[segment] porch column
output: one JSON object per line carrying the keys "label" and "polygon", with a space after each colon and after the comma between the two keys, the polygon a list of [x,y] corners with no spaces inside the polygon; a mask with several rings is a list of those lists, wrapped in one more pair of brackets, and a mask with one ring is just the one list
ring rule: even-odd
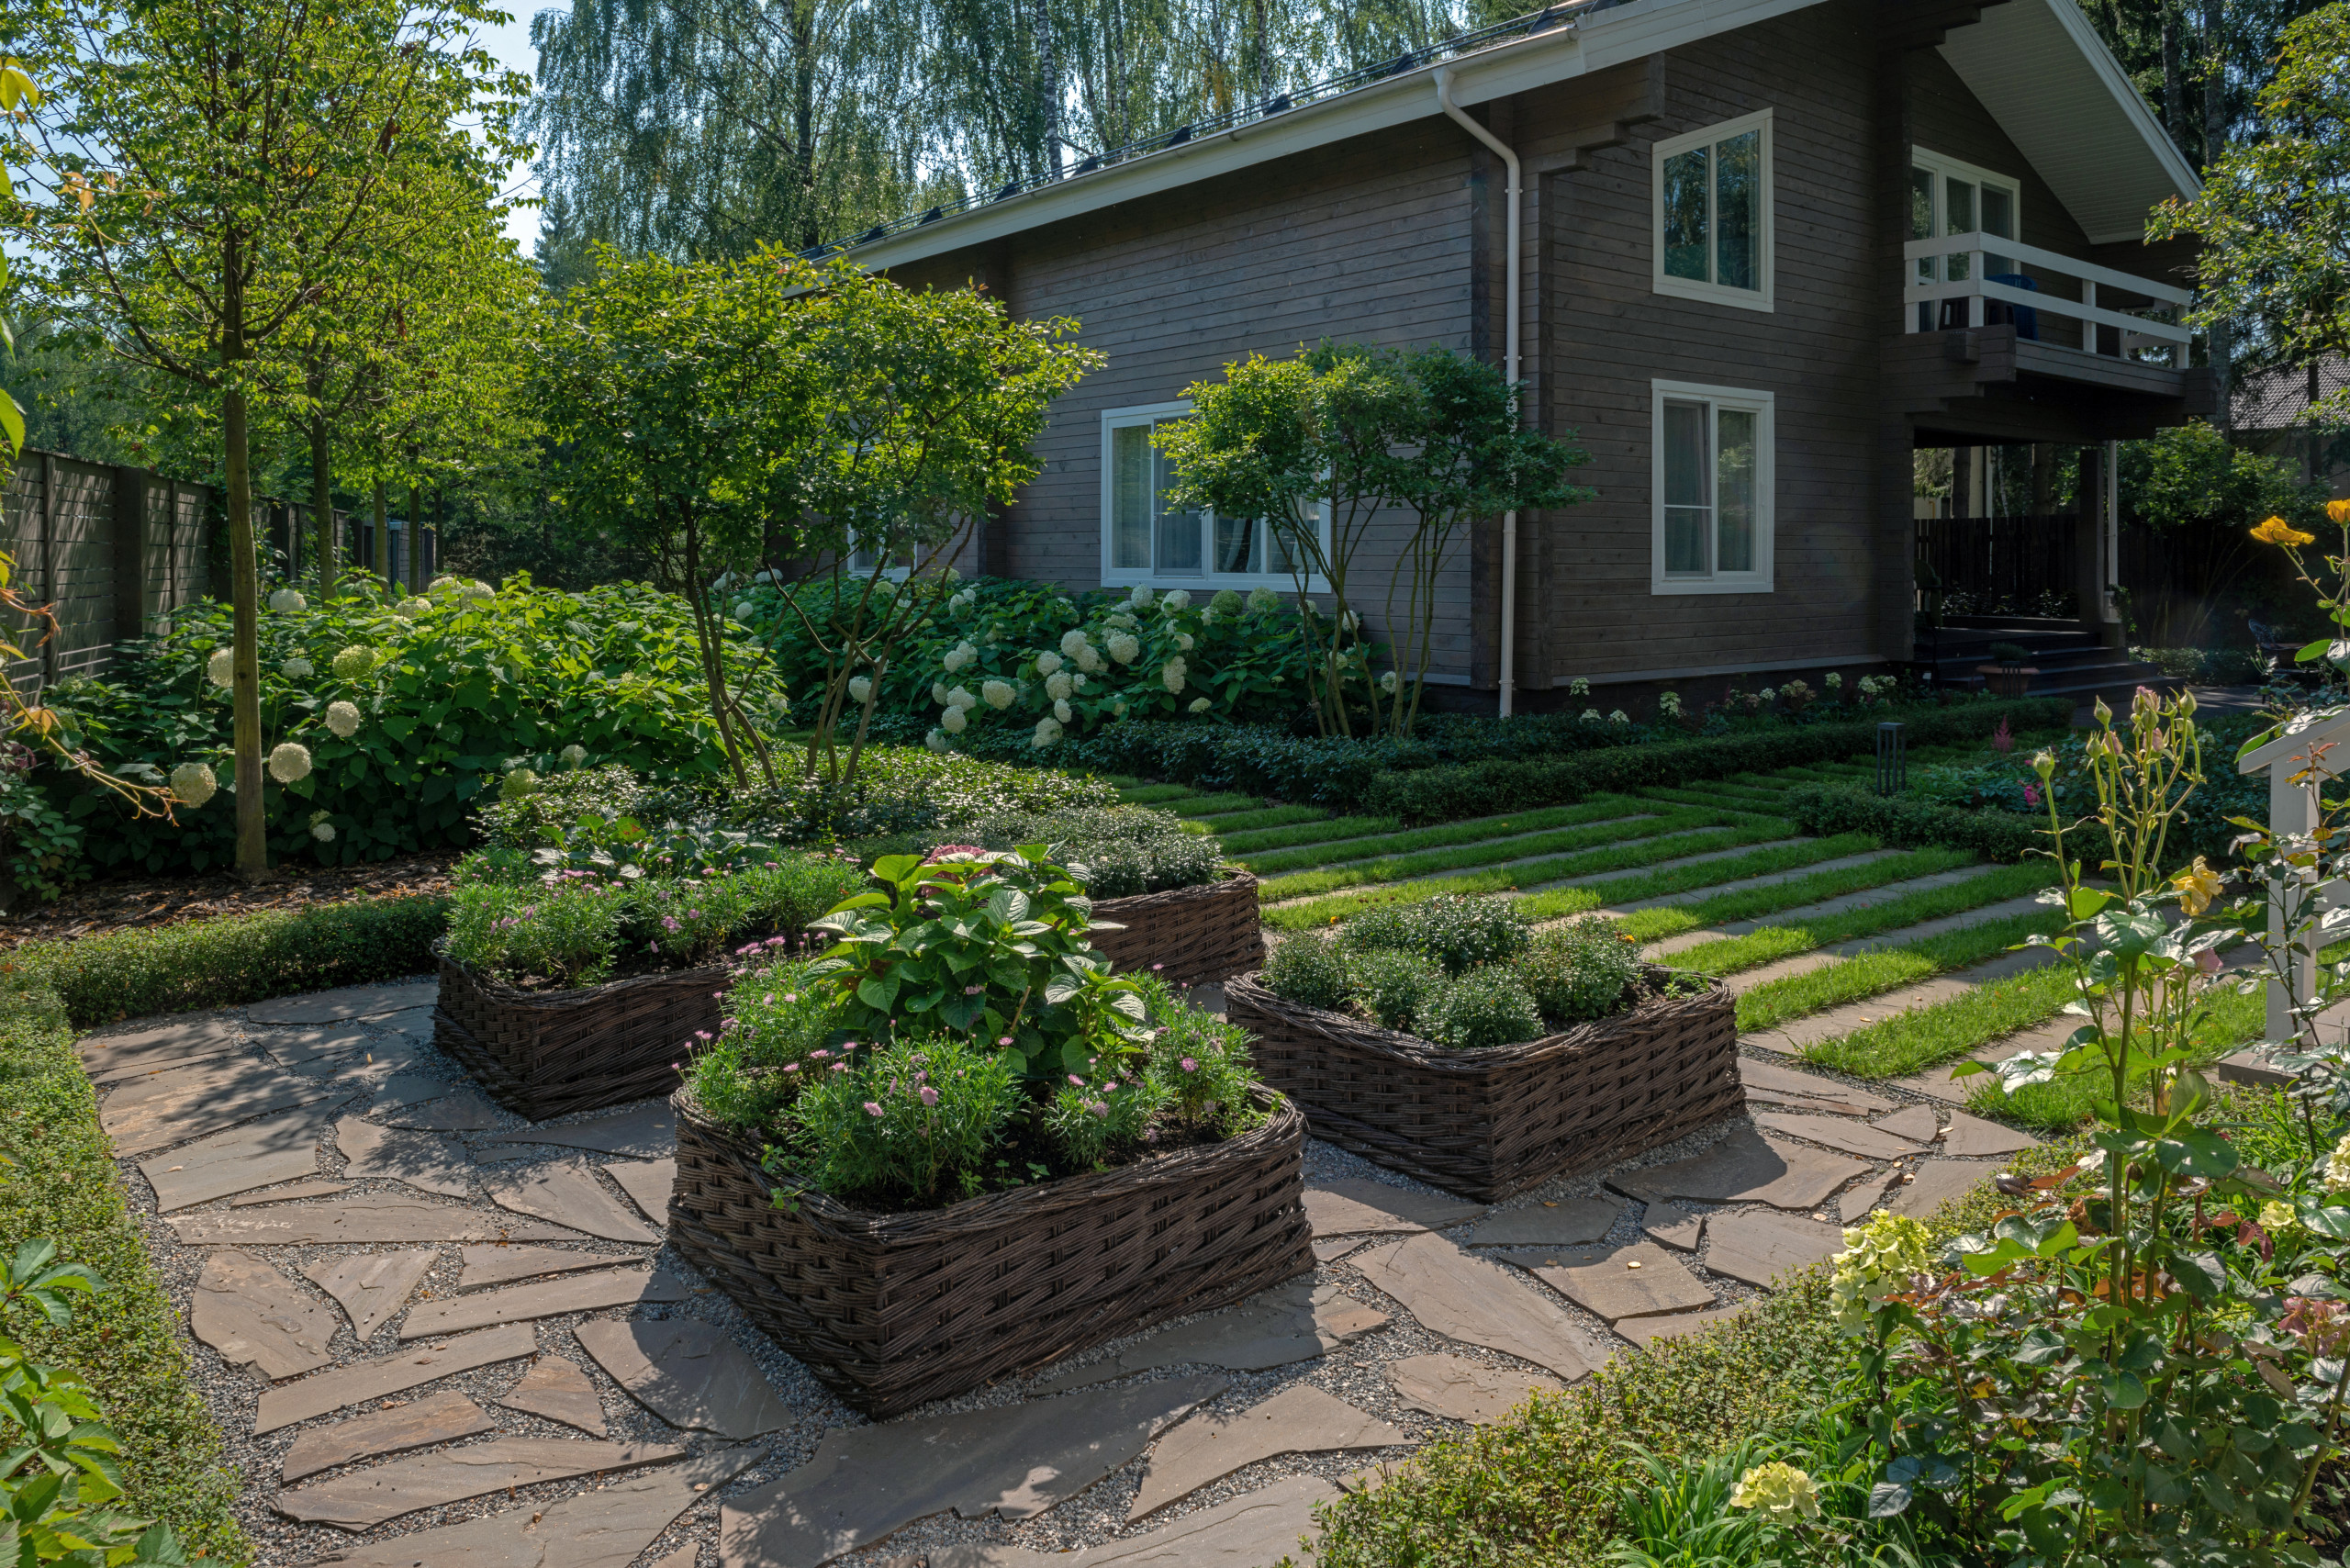
{"label": "porch column", "polygon": [[2119,575],[2110,543],[2116,498],[2106,445],[2082,446],[2074,528],[2076,591],[2080,627],[2104,646],[2121,647],[2124,641],[2124,628],[2109,590]]}

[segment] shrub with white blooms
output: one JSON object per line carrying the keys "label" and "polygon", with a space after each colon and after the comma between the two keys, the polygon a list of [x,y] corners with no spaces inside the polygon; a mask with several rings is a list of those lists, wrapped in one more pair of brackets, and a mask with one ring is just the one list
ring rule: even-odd
{"label": "shrub with white blooms", "polygon": [[1107,641],[1107,649],[1111,658],[1123,665],[1132,663],[1139,655],[1142,646],[1139,639],[1128,633],[1122,632],[1113,634]]}
{"label": "shrub with white blooms", "polygon": [[1047,696],[1056,700],[1065,700],[1072,694],[1075,689],[1073,678],[1066,670],[1053,672],[1046,679],[1045,686]]}
{"label": "shrub with white blooms", "polygon": [[1252,613],[1265,613],[1279,608],[1280,597],[1270,589],[1261,586],[1251,590],[1248,598],[1248,607]]}
{"label": "shrub with white blooms", "polygon": [[958,734],[964,732],[968,722],[967,711],[964,708],[949,706],[941,715],[941,727],[948,734]]}
{"label": "shrub with white blooms", "polygon": [[298,590],[288,587],[280,588],[271,593],[267,601],[268,607],[273,612],[285,613],[297,612],[307,609],[307,599]]}
{"label": "shrub with white blooms", "polygon": [[356,679],[364,678],[375,668],[380,657],[373,647],[363,645],[353,645],[343,648],[336,654],[330,664],[331,673],[340,679]]}
{"label": "shrub with white blooms", "polygon": [[584,746],[575,743],[564,747],[558,754],[559,760],[566,769],[576,769],[585,766],[588,754]]}
{"label": "shrub with white blooms", "polygon": [[1680,717],[1683,712],[1683,700],[1676,691],[1668,690],[1659,694],[1658,704],[1660,712],[1668,717]]}
{"label": "shrub with white blooms", "polygon": [[267,760],[268,769],[272,777],[281,783],[289,784],[306,778],[312,770],[312,757],[307,747],[293,742],[285,742],[274,748]]}
{"label": "shrub with white blooms", "polygon": [[1114,700],[1112,704],[1112,711],[1114,717],[1124,718],[1128,711],[1129,705],[1125,698],[1121,697]]}
{"label": "shrub with white blooms", "polygon": [[852,700],[861,706],[871,699],[874,686],[870,677],[859,676],[852,678],[848,684],[848,692]]}
{"label": "shrub with white blooms", "polygon": [[1626,725],[1630,722],[1628,716],[1623,710],[1618,709],[1611,711],[1608,716],[1608,722],[1614,724]]}
{"label": "shrub with white blooms", "polygon": [[174,799],[181,803],[193,807],[201,807],[218,792],[218,780],[213,769],[207,764],[190,761],[176,766],[170,776],[170,787]]}
{"label": "shrub with white blooms", "polygon": [[1032,746],[1039,748],[1049,746],[1058,741],[1062,734],[1062,726],[1057,719],[1048,716],[1038,721],[1032,736]]}
{"label": "shrub with white blooms", "polygon": [[1138,608],[1149,608],[1154,602],[1153,589],[1144,585],[1136,585],[1132,589],[1129,596],[1129,603]]}
{"label": "shrub with white blooms", "polygon": [[1078,669],[1089,673],[1098,673],[1107,668],[1107,663],[1099,650],[1089,644],[1079,648],[1075,660]]}
{"label": "shrub with white blooms", "polygon": [[979,700],[964,687],[958,685],[946,692],[945,704],[959,711],[967,711],[976,706]]}
{"label": "shrub with white blooms", "polygon": [[1168,593],[1162,601],[1164,610],[1170,613],[1180,611],[1188,608],[1191,602],[1191,597],[1187,590],[1178,589]]}
{"label": "shrub with white blooms", "polygon": [[1179,651],[1187,653],[1194,647],[1195,640],[1191,633],[1179,633],[1175,639]]}
{"label": "shrub with white blooms", "polygon": [[1588,678],[1580,677],[1571,678],[1568,689],[1571,697],[1586,698],[1590,695],[1591,688]]}
{"label": "shrub with white blooms", "polygon": [[1065,633],[1058,641],[1058,647],[1064,656],[1073,661],[1080,660],[1083,652],[1089,645],[1088,634],[1081,627]]}
{"label": "shrub with white blooms", "polygon": [[1391,669],[1381,676],[1380,687],[1382,691],[1391,694],[1396,692],[1400,686],[1400,677],[1396,671]]}
{"label": "shrub with white blooms", "polygon": [[281,665],[281,673],[290,679],[306,679],[315,675],[315,667],[311,661],[296,655],[285,660]]}
{"label": "shrub with white blooms", "polygon": [[1580,716],[1580,721],[1586,722],[1602,722],[1603,715],[1595,709],[1586,709]]}
{"label": "shrub with white blooms", "polygon": [[947,689],[943,681],[934,681],[931,689],[931,695],[934,704],[943,706],[948,703]]}
{"label": "shrub with white blooms", "polygon": [[1053,702],[1053,717],[1065,725],[1074,721],[1074,714],[1069,703],[1064,699],[1058,699]]}
{"label": "shrub with white blooms", "polygon": [[339,738],[349,738],[361,725],[361,712],[355,705],[346,700],[338,700],[329,704],[324,720],[330,731]]}
{"label": "shrub with white blooms", "polygon": [[234,656],[232,648],[216,649],[209,656],[207,665],[207,678],[213,685],[224,689],[232,688],[234,676]]}
{"label": "shrub with white blooms", "polygon": [[412,620],[421,619],[429,610],[428,601],[420,598],[410,598],[402,600],[395,606],[395,611],[405,618]]}
{"label": "shrub with white blooms", "polygon": [[1179,656],[1169,661],[1163,668],[1161,674],[1162,684],[1170,694],[1181,694],[1184,689],[1188,678],[1188,668],[1186,661]]}
{"label": "shrub with white blooms", "polygon": [[984,700],[992,708],[1001,711],[1009,708],[1017,697],[1017,689],[1010,683],[1001,679],[991,678],[983,682],[981,690]]}
{"label": "shrub with white blooms", "polygon": [[1057,653],[1047,651],[1037,655],[1035,661],[1035,667],[1039,676],[1047,678],[1062,668],[1064,661]]}
{"label": "shrub with white blooms", "polygon": [[942,657],[942,664],[948,674],[956,674],[971,665],[979,657],[977,649],[968,639],[959,642]]}
{"label": "shrub with white blooms", "polygon": [[329,819],[330,813],[323,809],[313,812],[309,821],[309,833],[313,839],[321,843],[332,842],[337,834],[337,830]]}
{"label": "shrub with white blooms", "polygon": [[1212,706],[1211,699],[1203,696],[1196,699],[1190,704],[1188,711],[1195,714],[1201,714],[1209,711]]}

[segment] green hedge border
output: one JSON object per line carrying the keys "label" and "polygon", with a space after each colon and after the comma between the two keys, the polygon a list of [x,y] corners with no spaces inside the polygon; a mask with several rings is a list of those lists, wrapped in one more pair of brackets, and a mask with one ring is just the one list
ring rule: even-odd
{"label": "green hedge border", "polygon": [[1790,790],[1784,813],[1809,834],[1824,835],[1857,830],[1900,847],[1941,846],[1972,851],[1994,862],[2012,863],[2022,860],[2030,849],[2049,847],[2044,820],[2002,812],[1982,811],[1930,803],[1901,796],[1885,797],[1847,787],[1811,784]]}

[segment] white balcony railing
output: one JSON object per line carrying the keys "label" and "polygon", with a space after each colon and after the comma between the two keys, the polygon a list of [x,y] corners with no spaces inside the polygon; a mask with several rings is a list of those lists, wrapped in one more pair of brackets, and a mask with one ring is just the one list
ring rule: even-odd
{"label": "white balcony railing", "polygon": [[[1976,232],[1907,242],[1905,331],[1915,332],[2009,323],[2035,325],[2039,341],[2126,359],[2152,350],[2183,368],[2189,330],[2154,312],[2175,313],[2191,301],[2184,289],[1991,235]],[[2072,300],[2046,290],[2056,277],[2076,281],[2080,297]],[[2076,323],[2078,342],[2066,344],[2067,333],[2046,330],[2045,317]],[[1992,280],[2020,274],[2042,285],[2037,290]],[[2100,302],[2100,289],[2125,301],[2112,306]]]}

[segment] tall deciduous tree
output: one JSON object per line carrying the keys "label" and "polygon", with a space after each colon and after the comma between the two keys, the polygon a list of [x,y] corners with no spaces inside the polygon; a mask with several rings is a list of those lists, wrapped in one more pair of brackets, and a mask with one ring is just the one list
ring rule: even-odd
{"label": "tall deciduous tree", "polygon": [[466,42],[473,27],[505,17],[476,0],[345,0],[328,7],[294,0],[37,0],[22,22],[40,54],[58,62],[48,103],[32,118],[47,182],[18,221],[19,237],[40,249],[56,298],[95,310],[118,352],[218,399],[230,546],[239,874],[251,878],[267,872],[257,657],[257,566],[248,440],[252,400],[262,381],[257,356],[304,317],[377,238],[383,180],[413,133],[477,115],[491,152],[507,156],[505,97],[522,89]]}

